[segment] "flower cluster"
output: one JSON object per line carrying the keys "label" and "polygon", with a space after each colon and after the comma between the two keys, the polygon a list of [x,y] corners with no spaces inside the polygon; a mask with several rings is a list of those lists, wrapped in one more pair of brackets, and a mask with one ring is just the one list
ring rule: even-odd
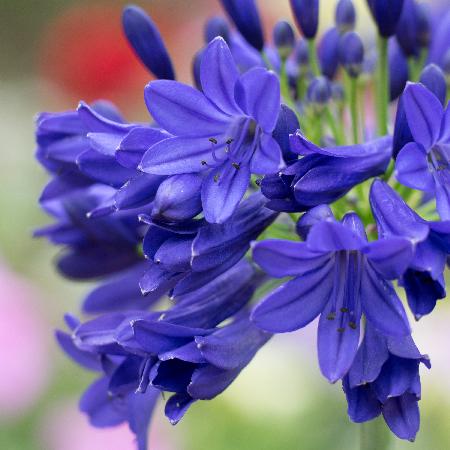
{"label": "flower cluster", "polygon": [[[299,330],[318,317],[318,359],[323,376],[333,384],[341,379],[351,421],[365,423],[381,414],[396,436],[413,441],[419,428],[420,364],[430,367],[429,358],[418,351],[400,292],[405,292],[409,308],[417,320],[431,313],[446,294],[444,273],[450,251],[450,108],[445,106],[450,80],[449,14],[432,31],[430,10],[414,0],[367,0],[378,34],[378,51],[364,46],[361,36],[355,31],[356,13],[352,0],[338,0],[334,25],[317,42],[319,1],[291,0],[292,13],[302,37],[298,38],[286,20],[275,24],[272,40],[266,38],[254,0],[221,0],[228,19],[212,17],[204,27],[205,46],[192,59],[194,87],[176,81],[174,67],[157,27],[142,9],[132,5],[123,10],[123,27],[131,47],[156,79],[145,86],[145,101],[152,119],[147,123],[128,123],[109,102],[81,103],[75,111],[39,114],[36,121],[37,159],[52,177],[40,197],[41,207],[56,220],[34,233],[63,248],[57,259],[58,270],[66,277],[99,282],[83,301],[86,322],[66,315],[69,332],[57,331],[57,338],[63,350],[82,367],[99,373],[99,377],[84,393],[79,404],[94,426],[105,427],[127,421],[141,450],[146,449],[149,422],[160,392],[172,392],[165,405],[166,416],[175,425],[195,401],[215,398],[228,387],[273,334]],[[366,90],[375,84],[376,126],[366,121]]]}

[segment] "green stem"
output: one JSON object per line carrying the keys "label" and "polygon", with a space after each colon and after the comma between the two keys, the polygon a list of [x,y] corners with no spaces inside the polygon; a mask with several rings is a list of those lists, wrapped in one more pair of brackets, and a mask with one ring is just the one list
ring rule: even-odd
{"label": "green stem", "polygon": [[388,132],[388,117],[389,95],[389,84],[388,61],[388,39],[378,35],[377,45],[378,43],[378,74],[376,98],[378,129],[379,136],[385,136]]}
{"label": "green stem", "polygon": [[350,88],[349,97],[351,116],[352,123],[353,139],[353,143],[356,144],[359,142],[358,104],[358,93],[357,78],[350,78]]}
{"label": "green stem", "polygon": [[297,95],[298,101],[302,102],[305,96],[306,92],[306,90],[305,75],[302,73],[300,73],[297,79]]}
{"label": "green stem", "polygon": [[388,450],[390,447],[390,438],[389,431],[387,427],[381,417],[378,418],[360,425],[360,450]]}
{"label": "green stem", "polygon": [[360,122],[362,129],[361,131],[362,135],[362,139],[364,142],[366,135],[365,137],[366,134],[365,123],[366,125],[365,108],[366,110],[365,99],[366,83],[367,82],[363,81],[358,83],[358,90],[359,106]]}
{"label": "green stem", "polygon": [[337,145],[345,145],[345,139],[343,131],[340,127],[335,119],[335,118],[329,107],[327,106],[324,111],[324,117],[329,127],[330,128],[334,138]]}
{"label": "green stem", "polygon": [[315,40],[313,39],[308,39],[307,41],[308,47],[308,51],[311,68],[315,76],[319,76],[320,75],[320,71],[318,63],[316,49],[315,44]]}

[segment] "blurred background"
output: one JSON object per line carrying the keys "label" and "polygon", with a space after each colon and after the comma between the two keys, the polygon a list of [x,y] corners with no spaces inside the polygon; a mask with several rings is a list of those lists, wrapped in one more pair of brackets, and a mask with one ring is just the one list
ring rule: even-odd
{"label": "blurred background", "polygon": [[[34,160],[33,118],[38,111],[57,111],[75,108],[80,99],[88,101],[105,98],[115,101],[129,120],[148,121],[143,99],[143,87],[150,77],[133,55],[121,34],[120,15],[124,2],[117,0],[0,0],[0,230],[0,450],[134,450],[133,437],[126,426],[103,430],[93,429],[77,408],[78,397],[91,380],[91,376],[67,360],[58,349],[53,338],[54,329],[61,326],[64,312],[78,313],[79,301],[90,285],[70,282],[59,277],[51,265],[56,250],[45,242],[31,239],[32,230],[49,221],[38,208],[37,200],[47,176]],[[358,448],[358,426],[349,422],[341,386],[330,386],[320,375],[316,360],[314,324],[290,336],[278,336],[262,350],[232,386],[216,400],[196,404],[178,426],[172,427],[165,418],[161,406],[155,415],[151,431],[150,448],[154,450],[301,450],[348,450]],[[448,450],[450,446],[450,305],[442,300],[436,313],[420,322],[415,336],[421,350],[431,355],[433,370],[423,374],[422,429],[415,445],[392,440],[392,450],[411,448],[427,450]],[[221,11],[217,0],[148,0],[136,2],[149,12],[161,30],[181,81],[190,82],[191,55],[203,44],[202,25],[207,18]],[[287,0],[258,0],[268,35],[271,26],[281,17],[292,21]],[[333,21],[334,0],[322,1],[321,19],[322,29]],[[358,1],[359,29],[372,33],[365,1]],[[448,0],[430,2],[435,9],[448,7]]]}

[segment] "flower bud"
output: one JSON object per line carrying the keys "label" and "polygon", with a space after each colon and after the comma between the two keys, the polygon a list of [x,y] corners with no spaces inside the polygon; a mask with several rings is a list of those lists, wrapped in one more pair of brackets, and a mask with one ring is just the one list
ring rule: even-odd
{"label": "flower bud", "polygon": [[443,106],[445,103],[447,91],[446,81],[444,73],[440,67],[434,64],[428,64],[423,70],[420,77],[419,81],[427,87],[439,100]]}
{"label": "flower bud", "polygon": [[402,10],[404,0],[367,0],[372,16],[376,24],[380,35],[386,38],[395,34]]}
{"label": "flower bud", "polygon": [[356,16],[355,9],[352,0],[339,0],[336,7],[335,16],[335,22],[337,27],[341,33],[344,33],[353,30],[355,26]]}
{"label": "flower bud", "polygon": [[296,44],[294,51],[294,58],[296,62],[300,68],[300,72],[305,72],[305,68],[309,67],[309,58],[308,47],[307,43],[305,39],[299,39]]}
{"label": "flower bud", "polygon": [[170,222],[187,220],[196,216],[202,209],[200,191],[201,193],[202,176],[195,174],[184,174],[172,176],[163,181],[159,187],[154,200],[152,214],[152,218]]}
{"label": "flower bud", "polygon": [[204,30],[204,40],[206,44],[212,41],[215,37],[219,36],[223,38],[228,44],[229,40],[230,34],[230,29],[228,24],[225,19],[219,16],[215,16],[208,20],[205,25]]}
{"label": "flower bud", "polygon": [[320,41],[318,48],[318,57],[321,70],[322,74],[331,80],[335,77],[338,68],[339,62],[339,41],[340,35],[338,30],[335,26],[325,32]]}
{"label": "flower bud", "polygon": [[398,25],[396,31],[396,38],[404,54],[408,57],[414,56],[418,54],[418,39],[417,32],[418,34],[417,6],[414,0],[404,0],[404,4]]}
{"label": "flower bud", "polygon": [[259,51],[263,50],[264,44],[264,40],[263,31],[258,10],[255,3],[255,0],[221,0],[222,5],[228,15],[235,25],[238,30],[247,41],[250,44]]}
{"label": "flower bud", "polygon": [[198,90],[202,90],[201,83],[200,73],[201,61],[203,54],[203,49],[202,49],[195,53],[195,54],[192,60],[192,64],[191,67],[192,71],[192,75],[195,85],[196,86]]}
{"label": "flower bud", "polygon": [[316,36],[318,28],[319,14],[319,0],[290,0],[291,8],[297,25],[299,29],[307,39],[312,39]]}
{"label": "flower bud", "polygon": [[421,3],[416,4],[417,36],[417,40],[419,47],[423,48],[427,48],[430,44],[431,38],[431,19],[429,10],[428,5]]}
{"label": "flower bud", "polygon": [[289,56],[293,49],[295,44],[295,37],[294,32],[291,26],[288,22],[284,21],[280,21],[276,23],[273,32],[273,39],[274,43],[277,48],[281,58],[284,60]]}
{"label": "flower bud", "polygon": [[401,95],[409,77],[409,70],[407,61],[403,53],[398,44],[395,40],[391,40],[389,44],[388,51],[389,74],[390,92],[390,100],[393,101]]}
{"label": "flower bud", "polygon": [[318,111],[322,110],[325,105],[327,104],[331,97],[331,89],[329,80],[323,76],[319,76],[314,78],[310,83],[307,90],[307,98],[308,102],[312,107]]}
{"label": "flower bud", "polygon": [[331,96],[334,101],[339,104],[342,104],[345,100],[345,91],[341,83],[337,82],[333,82],[331,86]]}
{"label": "flower bud", "polygon": [[362,66],[364,58],[364,47],[360,37],[356,32],[350,31],[342,36],[339,41],[339,61],[350,77],[355,78],[359,76],[362,70]]}
{"label": "flower bud", "polygon": [[153,73],[157,78],[164,79],[175,79],[172,63],[160,34],[156,26],[144,10],[139,7],[133,5],[125,8],[122,17],[122,23],[124,32],[130,44],[139,58],[149,71]]}

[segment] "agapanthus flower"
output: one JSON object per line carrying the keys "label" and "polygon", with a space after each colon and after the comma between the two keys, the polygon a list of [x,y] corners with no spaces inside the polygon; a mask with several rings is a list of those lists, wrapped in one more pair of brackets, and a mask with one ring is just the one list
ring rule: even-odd
{"label": "agapanthus flower", "polygon": [[449,151],[450,145],[450,108],[444,109],[438,98],[422,85],[410,83],[407,87],[402,97],[407,121],[414,141],[405,145],[398,155],[396,162],[396,177],[400,182],[408,187],[431,193],[436,197],[437,208],[442,220],[450,220],[450,159]]}
{"label": "agapanthus flower", "polygon": [[251,173],[263,174],[276,172],[284,166],[280,148],[272,136],[280,109],[280,95],[278,78],[275,74],[262,68],[256,68],[240,75],[225,41],[219,37],[210,42],[202,57],[201,70],[202,93],[176,81],[160,80],[152,82],[146,87],[145,96],[149,111],[160,126],[175,136],[151,147],[143,157],[140,167],[143,172],[160,175],[207,172],[201,188],[202,205],[205,217],[209,222],[222,223],[232,215],[248,188]]}
{"label": "agapanthus flower", "polygon": [[419,367],[421,363],[430,368],[430,362],[428,356],[420,354],[411,336],[400,337],[387,337],[377,331],[369,322],[365,330],[364,338],[351,367],[343,382],[343,386],[348,402],[348,412],[350,419],[357,423],[369,421],[382,414],[384,419],[389,427],[399,438],[414,441],[416,434],[419,430],[420,418],[418,403],[421,397],[421,386],[419,372]]}
{"label": "agapanthus flower", "polygon": [[291,150],[304,157],[292,163],[278,175],[272,175],[263,179],[261,192],[271,200],[267,206],[279,211],[304,211],[323,203],[331,203],[345,194],[356,185],[374,176],[382,174],[388,166],[391,156],[391,147],[392,139],[388,137],[381,138],[361,144],[351,146],[319,147],[308,140],[301,132],[298,131],[290,136]]}
{"label": "agapanthus flower", "polygon": [[444,274],[447,255],[450,251],[450,221],[437,222],[424,220],[408,206],[398,194],[389,185],[377,179],[371,187],[370,200],[380,237],[399,236],[408,238],[415,244],[415,255],[407,270],[400,279],[400,283],[406,290],[409,306],[417,319],[429,313],[434,309],[437,300],[446,297]]}
{"label": "agapanthus flower", "polygon": [[253,248],[253,259],[272,277],[295,277],[270,294],[253,310],[252,321],[259,327],[271,332],[286,332],[301,329],[320,315],[318,330],[318,349],[320,366],[323,374],[331,382],[335,382],[346,374],[355,356],[358,346],[362,313],[378,331],[390,336],[404,336],[411,333],[405,311],[390,281],[401,276],[409,264],[412,257],[412,245],[408,239],[396,237],[368,243],[362,222],[355,213],[347,213],[341,223],[330,217],[312,225],[305,242],[270,240],[256,243]]}

